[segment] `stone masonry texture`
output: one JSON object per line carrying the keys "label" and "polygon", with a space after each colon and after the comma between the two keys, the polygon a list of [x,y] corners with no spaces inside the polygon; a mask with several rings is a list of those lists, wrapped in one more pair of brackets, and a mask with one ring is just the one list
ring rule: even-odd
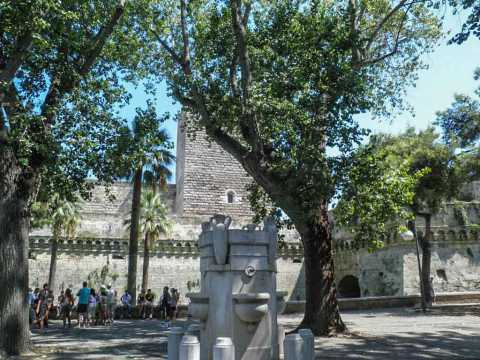
{"label": "stone masonry texture", "polygon": [[[186,130],[182,119],[178,125],[176,185],[169,185],[165,198],[173,226],[172,233],[158,240],[153,252],[150,263],[150,287],[158,294],[165,285],[178,288],[183,296],[187,291],[195,291],[200,276],[198,252],[196,245],[202,222],[208,220],[215,212],[233,216],[232,228],[239,228],[250,222],[253,215],[250,209],[246,189],[251,180],[239,163],[216,144],[209,141],[201,130],[195,133]],[[111,273],[116,274],[113,286],[122,291],[126,284],[128,250],[128,232],[123,223],[129,215],[133,188],[129,182],[118,182],[111,187],[109,192],[114,200],[108,200],[106,188],[99,186],[94,188],[91,200],[82,204],[80,225],[75,238],[64,241],[60,244],[57,268],[57,292],[62,286],[78,288],[89,275],[107,265]],[[470,201],[459,208],[450,203],[433,220],[432,274],[434,278],[434,286],[437,291],[463,291],[480,290],[480,183],[473,183],[465,189],[464,197]],[[346,277],[356,279],[361,296],[402,295],[416,294],[419,290],[418,275],[414,243],[395,239],[388,242],[384,248],[372,253],[364,247],[356,249],[348,235],[338,231],[334,242],[336,275],[337,284],[343,286]],[[278,273],[278,290],[288,291],[290,300],[304,299],[304,273],[301,244],[295,231],[291,231],[287,234],[285,243],[279,244]],[[30,286],[39,286],[47,281],[50,257],[50,228],[32,230],[30,239],[29,264]],[[137,283],[141,284],[142,246],[139,251],[138,276]],[[228,192],[233,193],[233,203],[228,202]],[[423,223],[419,219],[417,223],[421,235]]]}

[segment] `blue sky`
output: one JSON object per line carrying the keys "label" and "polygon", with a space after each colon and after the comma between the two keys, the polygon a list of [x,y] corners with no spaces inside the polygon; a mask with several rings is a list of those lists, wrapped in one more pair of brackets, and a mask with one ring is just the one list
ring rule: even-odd
{"label": "blue sky", "polygon": [[[416,86],[408,89],[407,98],[408,103],[413,107],[414,115],[408,112],[400,114],[392,120],[386,121],[372,120],[367,116],[362,116],[360,120],[361,125],[370,129],[374,132],[399,133],[409,126],[413,126],[418,129],[425,129],[435,120],[435,112],[447,109],[452,102],[455,93],[473,94],[474,91],[480,84],[473,80],[473,73],[476,67],[480,67],[480,40],[474,36],[462,45],[446,45],[450,36],[447,36],[436,49],[433,53],[426,55],[423,60],[429,65],[428,69],[421,72]],[[167,95],[165,83],[159,83],[158,90],[157,108],[159,112],[170,112],[172,116],[178,112],[180,107]],[[131,120],[135,113],[134,108],[145,106],[146,99],[141,87],[133,91],[133,97],[130,105],[122,110],[122,115]],[[466,18],[465,14],[449,15],[444,29],[452,34],[457,33]],[[176,124],[172,118],[166,125],[172,140],[176,140]]]}

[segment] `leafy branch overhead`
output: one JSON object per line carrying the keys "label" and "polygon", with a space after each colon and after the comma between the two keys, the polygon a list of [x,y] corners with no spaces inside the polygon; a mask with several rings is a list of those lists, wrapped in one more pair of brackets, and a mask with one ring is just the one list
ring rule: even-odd
{"label": "leafy branch overhead", "polygon": [[[440,142],[440,136],[432,127],[417,133],[411,128],[404,133],[396,136],[382,134],[371,137],[369,144],[358,151],[354,159],[354,164],[346,177],[345,186],[342,190],[338,204],[334,211],[337,224],[353,232],[357,240],[369,242],[372,248],[382,247],[384,239],[398,234],[409,220],[413,220],[416,216],[431,217],[439,212],[445,202],[458,198],[464,185],[478,177],[478,161],[474,153],[463,153],[453,145]],[[477,171],[472,171],[475,162]]]}
{"label": "leafy branch overhead", "polygon": [[44,190],[52,194],[60,189],[65,195],[79,190],[87,194],[90,184],[83,182],[86,178],[93,175],[100,181],[112,181],[115,175],[106,156],[124,122],[119,115],[119,108],[130,100],[127,84],[137,83],[147,75],[140,65],[142,44],[138,42],[137,36],[127,30],[135,23],[136,6],[146,6],[148,2],[100,1],[89,2],[67,1],[58,2],[50,0],[26,1],[2,2],[0,14],[0,24],[3,35],[0,39],[0,145],[13,149],[19,164],[26,172],[41,173],[45,180]]}

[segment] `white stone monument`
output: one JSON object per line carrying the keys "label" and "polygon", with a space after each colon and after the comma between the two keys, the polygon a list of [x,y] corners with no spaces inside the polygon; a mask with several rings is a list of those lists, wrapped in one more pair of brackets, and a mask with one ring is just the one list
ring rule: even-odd
{"label": "white stone monument", "polygon": [[231,218],[223,215],[214,215],[210,221],[202,224],[202,232],[199,239],[201,279],[201,292],[186,294],[190,299],[189,312],[193,318],[200,320],[202,325],[200,340],[201,344],[201,360],[213,360],[213,348],[217,338],[231,338],[234,344],[236,360],[275,360],[279,358],[279,350],[277,328],[277,310],[283,307],[283,293],[276,293],[276,265],[277,229],[272,219],[266,219],[262,230],[252,224],[240,229],[229,229]]}

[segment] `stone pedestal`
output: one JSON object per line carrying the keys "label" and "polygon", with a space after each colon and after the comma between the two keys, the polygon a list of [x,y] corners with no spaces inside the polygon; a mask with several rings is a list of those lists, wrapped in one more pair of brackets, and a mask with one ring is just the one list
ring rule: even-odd
{"label": "stone pedestal", "polygon": [[179,347],[184,333],[183,328],[179,327],[172,327],[168,335],[168,359],[171,360],[179,360]]}
{"label": "stone pedestal", "polygon": [[306,360],[314,360],[315,356],[314,345],[314,336],[311,330],[309,329],[299,329],[298,334],[302,337],[303,341],[303,359]]}
{"label": "stone pedestal", "polygon": [[235,350],[234,345],[231,339],[229,338],[223,338],[221,337],[216,339],[216,342],[213,349],[213,360],[235,360]]}
{"label": "stone pedestal", "polygon": [[[200,344],[196,336],[190,335],[184,335],[180,344],[179,349],[179,360],[200,360]],[[170,356],[169,359],[170,360]]]}
{"label": "stone pedestal", "polygon": [[307,360],[303,357],[304,355],[304,342],[302,338],[299,334],[290,334],[285,337],[284,346],[284,360]]}
{"label": "stone pedestal", "polygon": [[201,293],[186,295],[192,300],[188,310],[192,316],[202,322],[201,336],[202,360],[212,360],[215,341],[220,337],[227,337],[233,340],[236,360],[275,360],[279,358],[277,326],[277,304],[278,298],[276,290],[276,265],[277,231],[274,222],[269,219],[265,220],[263,229],[258,229],[254,224],[241,229],[228,229],[231,222],[229,217],[216,215],[207,223],[202,224],[202,233],[199,239],[201,279]]}

